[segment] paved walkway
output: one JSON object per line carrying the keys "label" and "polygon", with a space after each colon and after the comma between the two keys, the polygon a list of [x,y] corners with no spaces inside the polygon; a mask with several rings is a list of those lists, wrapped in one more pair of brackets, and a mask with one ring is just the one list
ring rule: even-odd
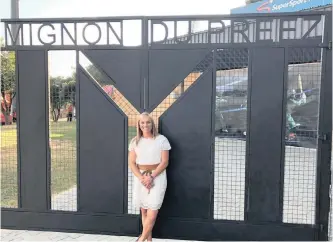
{"label": "paved walkway", "polygon": [[[1,241],[63,241],[107,241],[134,242],[137,238],[133,237],[121,236],[113,236],[108,235],[88,234],[70,233],[52,232],[32,231],[22,230],[13,230],[1,229]],[[153,239],[153,241],[160,242],[168,242],[177,241],[177,240],[173,240]],[[190,242],[183,240],[178,240],[184,242]]]}

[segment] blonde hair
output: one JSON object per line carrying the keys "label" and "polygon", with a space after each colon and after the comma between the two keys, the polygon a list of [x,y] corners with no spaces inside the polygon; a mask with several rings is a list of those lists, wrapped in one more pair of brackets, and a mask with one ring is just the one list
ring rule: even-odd
{"label": "blonde hair", "polygon": [[137,145],[143,135],[142,130],[140,128],[140,119],[143,115],[144,116],[148,117],[152,124],[152,128],[151,132],[154,139],[158,134],[157,128],[153,119],[148,112],[142,112],[138,117],[136,125],[136,129],[137,133],[135,137],[133,138],[132,142],[134,142],[135,140],[136,145]]}

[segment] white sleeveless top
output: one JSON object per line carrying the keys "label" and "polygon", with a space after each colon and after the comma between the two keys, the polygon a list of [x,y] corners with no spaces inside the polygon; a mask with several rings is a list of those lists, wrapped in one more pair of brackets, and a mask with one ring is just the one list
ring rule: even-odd
{"label": "white sleeveless top", "polygon": [[139,165],[150,165],[159,164],[161,161],[161,151],[164,150],[170,150],[171,148],[170,144],[167,138],[161,134],[157,136],[156,135],[155,139],[151,138],[145,138],[141,137],[141,138],[137,145],[135,140],[132,140],[129,146],[129,151],[133,151],[134,150],[136,154],[136,163]]}

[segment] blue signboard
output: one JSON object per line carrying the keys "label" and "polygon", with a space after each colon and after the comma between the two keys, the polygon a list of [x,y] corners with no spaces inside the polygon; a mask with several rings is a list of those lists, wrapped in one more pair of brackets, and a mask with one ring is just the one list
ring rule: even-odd
{"label": "blue signboard", "polygon": [[332,0],[265,0],[250,4],[246,6],[233,9],[231,9],[231,14],[252,13],[269,13],[290,12],[294,12],[306,9],[322,6],[332,4]]}

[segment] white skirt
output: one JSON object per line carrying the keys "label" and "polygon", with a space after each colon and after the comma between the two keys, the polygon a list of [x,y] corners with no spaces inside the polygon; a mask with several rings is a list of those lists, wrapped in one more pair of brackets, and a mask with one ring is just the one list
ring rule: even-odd
{"label": "white skirt", "polygon": [[[150,191],[142,184],[136,176],[134,176],[133,193],[133,204],[135,208],[141,208],[155,210],[159,210],[161,207],[164,199],[165,193],[167,187],[167,183],[166,170],[163,171],[163,172],[156,177],[155,177],[154,181],[154,185],[150,190]],[[144,170],[140,170],[141,174]]]}

